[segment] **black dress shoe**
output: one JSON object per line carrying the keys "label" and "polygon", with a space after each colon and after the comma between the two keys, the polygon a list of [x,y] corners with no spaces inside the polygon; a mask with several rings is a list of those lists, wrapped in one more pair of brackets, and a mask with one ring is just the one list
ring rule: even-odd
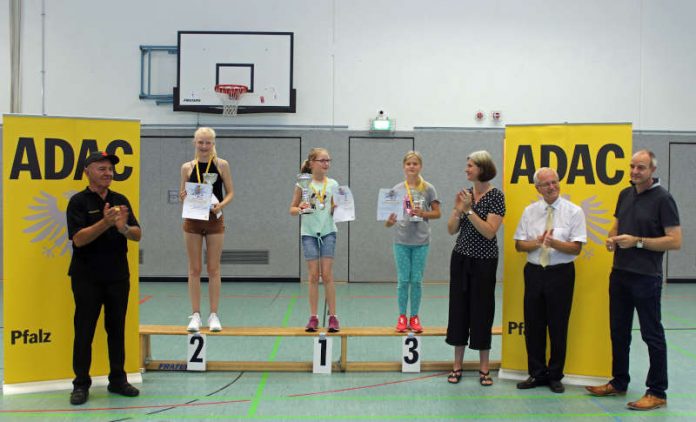
{"label": "black dress shoe", "polygon": [[533,377],[529,377],[524,381],[517,384],[517,389],[529,389],[537,387],[537,386],[548,385],[548,380],[544,379],[538,379]]}
{"label": "black dress shoe", "polygon": [[562,384],[560,380],[550,380],[549,383],[549,388],[552,392],[557,393],[564,393],[565,389],[564,385]]}
{"label": "black dress shoe", "polygon": [[80,388],[76,388],[71,392],[70,399],[70,403],[73,405],[81,405],[85,403],[88,399],[89,393],[89,389]]}
{"label": "black dress shoe", "polygon": [[129,397],[135,397],[139,395],[139,390],[127,382],[118,385],[110,384],[108,385],[107,389],[109,392]]}

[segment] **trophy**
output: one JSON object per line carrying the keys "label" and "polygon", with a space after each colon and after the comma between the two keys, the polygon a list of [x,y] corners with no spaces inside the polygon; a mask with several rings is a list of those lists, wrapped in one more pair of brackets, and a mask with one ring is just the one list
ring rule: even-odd
{"label": "trophy", "polygon": [[[414,199],[412,205],[414,210],[415,209],[422,209],[424,204],[424,199]],[[412,213],[409,213],[409,220],[415,222],[425,221],[423,219],[423,218]]]}
{"label": "trophy", "polygon": [[411,197],[405,197],[406,205],[406,213],[408,216],[407,220],[413,222],[417,222],[424,221],[422,217],[418,216],[413,213],[413,210],[418,209],[423,209],[425,201],[424,197],[418,191],[413,192]]}
{"label": "trophy", "polygon": [[[297,174],[296,178],[298,184],[301,188],[302,192],[302,196],[301,203],[310,203],[309,185],[310,185],[312,179],[312,175],[308,173]],[[300,214],[310,214],[315,211],[310,207],[301,209]]]}

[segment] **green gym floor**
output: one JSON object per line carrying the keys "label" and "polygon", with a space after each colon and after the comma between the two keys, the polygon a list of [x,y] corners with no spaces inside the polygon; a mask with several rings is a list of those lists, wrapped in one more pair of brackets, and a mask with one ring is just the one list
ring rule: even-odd
{"label": "green gym floor", "polygon": [[[624,404],[643,395],[647,366],[647,349],[635,329],[631,358],[632,383],[626,397],[595,398],[587,395],[582,387],[567,385],[565,394],[554,394],[545,387],[529,390],[516,390],[514,380],[501,380],[492,372],[495,383],[492,387],[480,387],[476,372],[466,372],[459,385],[447,384],[445,372],[402,373],[393,372],[313,374],[309,373],[245,372],[145,372],[138,398],[125,398],[107,393],[106,387],[92,387],[87,405],[75,407],[68,403],[69,391],[5,396],[0,398],[0,420],[79,420],[102,421],[151,420],[157,421],[250,420],[478,420],[558,420],[563,419],[609,421],[667,420],[696,421],[696,284],[666,285],[663,291],[663,322],[666,329],[669,354],[669,374],[668,407],[649,412],[630,411]],[[307,285],[290,283],[224,283],[220,314],[223,325],[252,326],[302,326],[308,317]],[[390,326],[396,324],[395,284],[352,283],[337,285],[338,313],[342,326]],[[207,360],[312,361],[312,344],[309,338],[209,337]],[[186,325],[189,311],[186,283],[140,283],[140,319],[143,324]],[[401,339],[394,338],[350,338],[349,360],[400,360]],[[425,284],[421,316],[424,327],[446,325],[448,285],[444,284]],[[152,353],[154,359],[186,359],[186,343],[183,336],[153,336]],[[422,337],[423,360],[447,360],[452,358],[452,348],[440,337]],[[500,336],[495,336],[490,358],[500,360]],[[498,284],[496,325],[500,325],[502,287]],[[333,360],[339,360],[340,340],[334,339]],[[478,354],[468,350],[464,360],[478,360]]]}

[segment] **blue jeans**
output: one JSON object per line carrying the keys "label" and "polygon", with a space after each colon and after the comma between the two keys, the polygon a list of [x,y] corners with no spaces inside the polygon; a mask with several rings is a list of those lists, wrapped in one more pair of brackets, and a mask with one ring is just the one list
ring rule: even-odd
{"label": "blue jeans", "polygon": [[667,365],[667,350],[664,329],[661,323],[661,299],[662,281],[661,277],[645,275],[618,270],[612,270],[610,277],[609,293],[610,297],[610,322],[613,363],[612,368],[613,378],[611,383],[617,390],[626,391],[630,382],[629,367],[629,357],[634,309],[637,311],[642,339],[648,347],[650,365],[646,381],[647,393],[660,398],[666,398],[666,390],[668,386]]}
{"label": "blue jeans", "polygon": [[411,316],[418,315],[421,302],[423,273],[425,268],[429,249],[429,245],[414,245],[394,244],[393,248],[397,273],[397,289],[399,312],[402,315],[406,315],[408,302],[410,296],[411,308]]}

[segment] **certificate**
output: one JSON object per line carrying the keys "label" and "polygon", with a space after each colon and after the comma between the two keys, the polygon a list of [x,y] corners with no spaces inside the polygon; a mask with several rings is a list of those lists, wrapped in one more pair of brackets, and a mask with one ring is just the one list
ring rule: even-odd
{"label": "certificate", "polygon": [[379,190],[377,213],[377,221],[386,221],[393,212],[397,215],[397,220],[403,220],[404,216],[403,203],[405,191],[385,188]]}
{"label": "certificate", "polygon": [[336,223],[340,222],[353,221],[355,220],[355,208],[353,196],[348,186],[334,186],[333,191],[333,199],[334,203],[333,218]]}
{"label": "certificate", "polygon": [[209,220],[209,215],[211,207],[212,195],[212,185],[208,184],[201,184],[188,182],[185,184],[186,196],[183,203],[182,218],[201,220]]}

